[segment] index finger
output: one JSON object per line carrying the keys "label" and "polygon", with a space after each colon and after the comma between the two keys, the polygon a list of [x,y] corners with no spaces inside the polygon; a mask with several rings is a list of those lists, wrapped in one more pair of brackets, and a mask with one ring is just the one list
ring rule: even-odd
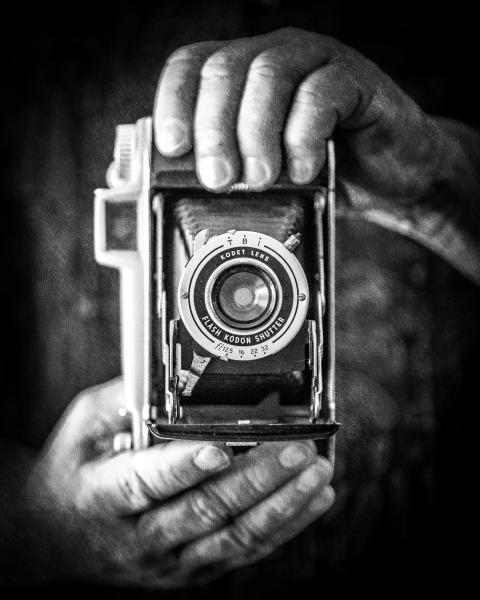
{"label": "index finger", "polygon": [[203,485],[189,491],[142,515],[137,524],[141,537],[153,552],[160,553],[220,528],[241,513],[260,502],[297,474],[306,466],[318,460],[315,446],[312,442],[298,441],[294,443],[276,442],[265,444],[237,458],[231,470],[220,474]]}
{"label": "index finger", "polygon": [[204,536],[182,549],[179,562],[188,568],[197,570],[202,566],[229,563],[234,567],[256,561],[271,553],[280,545],[293,537],[330,507],[334,498],[334,491],[328,484],[331,471],[325,469],[320,460],[314,465],[266,499],[242,514],[227,526],[211,535]]}
{"label": "index finger", "polygon": [[221,42],[203,42],[180,48],[169,57],[162,72],[158,86],[154,112],[154,125],[155,139],[158,150],[166,156],[175,157],[181,156],[191,150],[193,145],[193,136],[192,125],[201,67],[208,56],[217,48],[221,46]]}

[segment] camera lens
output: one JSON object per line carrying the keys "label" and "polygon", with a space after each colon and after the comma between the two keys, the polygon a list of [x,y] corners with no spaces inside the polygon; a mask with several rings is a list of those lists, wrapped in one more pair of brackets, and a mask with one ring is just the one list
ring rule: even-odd
{"label": "camera lens", "polygon": [[240,265],[223,271],[214,284],[212,290],[212,303],[219,317],[229,325],[242,329],[253,328],[263,323],[271,314],[275,308],[276,300],[276,292],[274,283],[268,274],[259,268],[251,265]]}

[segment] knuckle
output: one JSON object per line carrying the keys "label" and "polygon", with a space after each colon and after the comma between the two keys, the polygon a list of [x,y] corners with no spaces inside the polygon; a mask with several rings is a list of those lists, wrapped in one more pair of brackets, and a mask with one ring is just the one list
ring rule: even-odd
{"label": "knuckle", "polygon": [[243,127],[240,123],[237,129],[237,139],[241,155],[244,161],[249,157],[254,157],[261,161],[264,168],[265,183],[271,184],[277,177],[281,169],[281,153],[282,133],[275,130],[273,126],[269,128],[260,125],[255,129],[249,126]]}
{"label": "knuckle", "polygon": [[268,116],[264,119],[259,119],[254,115],[243,115],[237,125],[236,133],[242,154],[262,157],[266,161],[271,165],[275,165],[281,161],[281,151],[282,131],[279,125],[273,123]]}
{"label": "knuckle", "polygon": [[265,159],[266,155],[268,155],[270,143],[266,138],[265,132],[258,127],[256,129],[248,122],[243,121],[237,125],[237,138],[241,154],[244,158],[247,156],[260,156]]}
{"label": "knuckle", "polygon": [[209,528],[220,526],[227,520],[227,513],[218,499],[208,495],[202,491],[195,492],[192,492],[189,497],[190,509],[194,517],[200,521],[201,524]]}
{"label": "knuckle", "polygon": [[229,528],[226,534],[225,541],[226,549],[228,553],[239,554],[248,554],[259,551],[260,548],[263,548],[265,541],[255,528],[250,526],[245,522],[237,522]]}
{"label": "knuckle", "polygon": [[168,489],[183,489],[190,486],[191,482],[191,474],[187,469],[183,469],[178,467],[174,468],[167,464],[168,465],[159,465],[155,473],[155,478],[156,482],[155,485],[158,489],[170,490]]}
{"label": "knuckle", "polygon": [[272,528],[278,529],[283,526],[285,526],[288,520],[295,515],[301,505],[301,500],[299,499],[292,493],[290,498],[284,498],[272,499],[268,512],[267,518],[269,523]]}
{"label": "knuckle", "polygon": [[134,511],[144,508],[146,495],[145,490],[146,485],[143,478],[139,477],[138,472],[132,463],[129,469],[120,470],[117,476],[117,488],[121,498],[122,498],[130,509]]}
{"label": "knuckle", "polygon": [[277,546],[275,543],[265,540],[263,540],[257,547],[242,554],[239,554],[231,559],[230,563],[233,568],[237,568],[242,567],[256,563],[265,558],[276,550]]}
{"label": "knuckle", "polygon": [[326,83],[328,83],[328,78],[319,71],[318,71],[306,79],[304,83],[299,87],[296,98],[297,104],[313,108],[321,106],[323,100],[325,99]]}
{"label": "knuckle", "polygon": [[284,77],[284,63],[278,50],[274,49],[268,49],[259,54],[252,62],[250,66],[250,76],[257,77],[262,79],[273,80],[279,79]]}
{"label": "knuckle", "polygon": [[331,96],[331,89],[338,89],[338,84],[347,77],[348,72],[343,63],[338,61],[329,64],[315,71],[308,77],[304,81],[299,87],[297,97],[298,101],[309,104],[317,105]]}
{"label": "knuckle", "polygon": [[262,149],[264,146],[264,132],[261,123],[256,123],[252,115],[243,115],[243,118],[238,122],[237,129],[237,137],[241,143],[248,144],[250,146]]}
{"label": "knuckle", "polygon": [[300,86],[296,94],[295,101],[296,106],[312,116],[322,110],[325,111],[326,106],[325,105],[324,91],[319,84],[309,80]]}
{"label": "knuckle", "polygon": [[[195,131],[195,140],[203,145],[215,147],[217,144],[221,144],[227,136],[225,129],[225,127],[221,127],[218,123],[213,126],[209,118],[198,118],[197,121]],[[222,147],[217,150],[221,151]],[[218,122],[218,116],[216,121]]]}
{"label": "knuckle", "polygon": [[204,157],[220,156],[221,158],[230,157],[234,154],[234,148],[231,142],[231,136],[224,130],[218,129],[202,128],[200,125],[196,131],[195,138],[196,155],[198,160]]}
{"label": "knuckle", "polygon": [[[245,478],[248,485],[254,493],[258,493],[261,494],[265,492],[266,488],[266,483],[267,479],[265,471],[266,469],[260,464],[250,470],[245,474]],[[267,464],[265,468],[270,468]]]}
{"label": "knuckle", "polygon": [[228,78],[237,69],[238,63],[238,59],[227,47],[212,54],[205,62],[201,71],[201,76],[203,80],[214,80],[214,82]]}
{"label": "knuckle", "polygon": [[286,146],[297,153],[302,153],[307,152],[315,147],[318,143],[316,135],[311,131],[311,124],[305,123],[304,126],[297,125],[287,127],[284,133],[284,141]]}
{"label": "knuckle", "polygon": [[179,47],[171,53],[166,62],[166,67],[179,63],[183,63],[190,62],[195,56],[198,50],[202,43],[198,44],[191,44]]}

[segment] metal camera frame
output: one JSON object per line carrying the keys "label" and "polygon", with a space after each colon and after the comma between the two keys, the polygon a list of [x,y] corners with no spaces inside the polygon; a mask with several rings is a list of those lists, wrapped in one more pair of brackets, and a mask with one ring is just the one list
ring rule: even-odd
{"label": "metal camera frame", "polygon": [[[152,165],[152,118],[143,118],[135,124],[118,126],[113,163],[106,174],[109,188],[96,190],[94,215],[95,257],[98,263],[118,269],[120,274],[121,359],[125,398],[124,405],[131,417],[131,434],[124,434],[116,440],[116,450],[145,448],[152,443],[152,425],[158,417],[158,407],[151,403],[151,311],[162,317],[166,314],[166,295],[163,286],[163,267],[162,244],[164,199],[160,191],[152,192]],[[335,407],[335,156],[333,140],[327,142],[328,181],[326,186],[315,182],[305,187],[313,196],[318,259],[321,266],[316,302],[318,313],[309,326],[310,343],[314,348],[312,363],[311,423],[315,423],[324,404],[331,433],[337,430]],[[169,423],[174,429],[176,420],[181,414],[180,397],[172,390],[173,366],[175,359],[175,322],[167,323],[165,318],[161,318],[162,356],[165,372],[165,409]],[[178,188],[201,187],[192,170],[188,171],[180,159],[173,159],[181,166],[176,171],[172,166],[173,160],[165,159],[162,180],[166,188]],[[112,222],[111,213],[123,209],[134,231],[120,231],[117,240],[110,230]],[[273,188],[299,190],[284,176]],[[232,185],[232,191],[243,193],[250,191],[244,183]],[[189,437],[187,433],[176,436],[170,426],[163,438]],[[334,441],[334,435],[329,440],[329,456],[333,459]],[[152,235],[156,235],[156,253],[152,255]],[[152,278],[152,264],[155,260],[157,278]],[[152,297],[157,298],[156,306],[152,306]]]}

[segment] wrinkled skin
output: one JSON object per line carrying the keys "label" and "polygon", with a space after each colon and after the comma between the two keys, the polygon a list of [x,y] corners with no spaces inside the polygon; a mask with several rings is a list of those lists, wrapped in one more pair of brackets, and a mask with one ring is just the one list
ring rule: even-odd
{"label": "wrinkled skin", "polygon": [[[33,566],[33,578],[71,577],[152,587],[179,586],[207,580],[230,569],[261,559],[327,511],[335,496],[330,484],[332,469],[309,442],[265,444],[235,458],[228,450],[208,443],[171,442],[137,452],[111,453],[113,435],[129,426],[118,412],[122,403],[121,383],[115,382],[84,392],[73,403],[29,469],[18,513],[22,521],[16,529],[24,532],[23,564]],[[414,204],[426,195],[444,169],[445,152],[438,120],[429,117],[370,61],[332,38],[289,28],[254,38],[223,42],[203,42],[180,49],[171,56],[160,78],[154,112],[155,136],[159,151],[174,158],[194,149],[199,178],[208,190],[223,191],[240,178],[254,190],[265,190],[277,179],[285,152],[289,177],[297,185],[313,180],[325,163],[325,142],[334,132],[343,167],[338,177],[348,200],[359,209],[377,205]]]}
{"label": "wrinkled skin", "polygon": [[173,587],[205,581],[230,569],[260,559],[297,534],[332,505],[335,494],[329,485],[332,475],[331,465],[317,454],[313,442],[279,443],[265,444],[234,458],[227,448],[205,442],[170,442],[137,452],[112,453],[112,437],[128,425],[119,413],[123,396],[121,382],[115,381],[86,391],[74,401],[34,464],[23,494],[28,520],[26,529],[35,539],[35,553],[49,539],[47,546],[32,561],[36,569],[35,577],[69,577],[151,587]]}
{"label": "wrinkled skin", "polygon": [[214,191],[223,191],[240,178],[254,190],[264,190],[274,183],[280,173],[284,151],[290,178],[294,183],[305,184],[313,180],[325,163],[326,140],[335,133],[342,166],[339,176],[348,198],[358,208],[368,208],[377,201],[411,203],[423,197],[437,175],[441,151],[441,139],[436,122],[429,117],[376,66],[353,49],[332,38],[296,29],[291,28],[256,37],[223,42],[203,42],[180,48],[169,58],[161,76],[157,94],[154,120],[157,148],[167,156],[178,157],[194,148],[198,175],[204,186]]}

